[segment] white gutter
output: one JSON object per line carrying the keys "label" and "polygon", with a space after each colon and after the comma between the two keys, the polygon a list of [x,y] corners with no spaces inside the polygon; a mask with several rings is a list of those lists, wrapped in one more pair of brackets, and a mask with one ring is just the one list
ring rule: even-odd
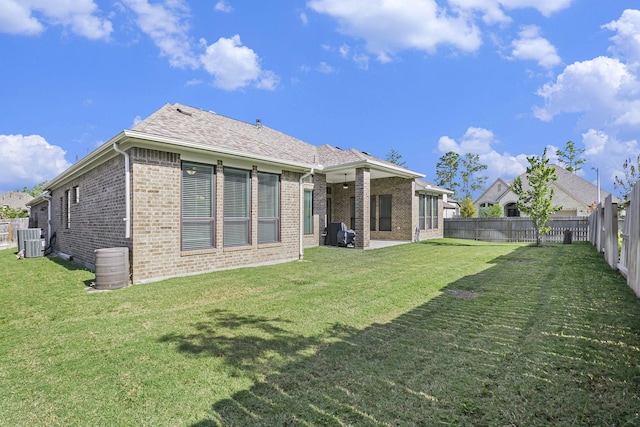
{"label": "white gutter", "polygon": [[299,260],[304,260],[304,248],[303,244],[304,230],[304,189],[303,184],[303,180],[314,173],[314,166],[310,170],[310,171],[301,176],[299,181],[300,214],[299,240]]}
{"label": "white gutter", "polygon": [[113,142],[113,149],[118,153],[124,155],[125,161],[125,211],[126,211],[124,220],[126,224],[125,227],[125,238],[130,238],[131,219],[130,214],[131,210],[130,183],[130,170],[129,155],[118,147],[117,142]]}
{"label": "white gutter", "polygon": [[47,239],[46,246],[49,246],[51,242],[51,193],[48,191],[45,192],[40,195],[47,201],[48,205],[47,210],[48,214],[47,225]]}

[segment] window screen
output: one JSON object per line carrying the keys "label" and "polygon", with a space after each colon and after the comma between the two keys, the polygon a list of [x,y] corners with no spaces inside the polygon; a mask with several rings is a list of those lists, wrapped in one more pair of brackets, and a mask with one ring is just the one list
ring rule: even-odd
{"label": "window screen", "polygon": [[380,195],[379,198],[379,231],[391,231],[392,223],[392,211],[391,207],[392,203],[392,195]]}
{"label": "window screen", "polygon": [[224,247],[246,245],[250,243],[250,175],[249,171],[225,168],[224,171]]}
{"label": "window screen", "polygon": [[267,173],[258,173],[258,243],[271,243],[279,241],[280,219],[280,179],[279,175]]}
{"label": "window screen", "polygon": [[214,167],[210,166],[191,163],[182,163],[182,210],[181,214],[182,230],[182,250],[191,250],[209,248],[214,246],[214,184]]}

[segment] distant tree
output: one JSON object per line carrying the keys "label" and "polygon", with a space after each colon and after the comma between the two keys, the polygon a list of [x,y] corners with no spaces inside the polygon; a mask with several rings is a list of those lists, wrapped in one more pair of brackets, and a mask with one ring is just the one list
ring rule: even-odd
{"label": "distant tree", "polygon": [[47,183],[47,181],[43,181],[32,188],[30,189],[24,186],[22,190],[16,190],[16,192],[20,192],[27,193],[34,197],[35,197],[39,195],[44,192],[44,189]]}
{"label": "distant tree", "polygon": [[480,208],[479,216],[485,218],[496,218],[503,217],[504,215],[503,207],[498,204],[493,204],[495,205]]}
{"label": "distant tree", "polygon": [[572,141],[568,141],[565,145],[563,150],[557,148],[556,154],[558,158],[563,164],[566,170],[575,174],[582,169],[581,165],[585,164],[585,160],[580,158],[585,149],[576,149],[575,145]]}
{"label": "distant tree", "polygon": [[631,157],[624,160],[623,167],[624,176],[620,177],[616,175],[614,179],[614,187],[618,192],[621,199],[626,200],[634,186],[640,177],[640,155],[638,155],[636,164],[634,164]]}
{"label": "distant tree", "polygon": [[457,179],[461,159],[459,154],[452,151],[449,151],[440,157],[439,161],[436,166],[436,172],[437,178],[436,185],[449,189],[455,193],[452,196],[453,200],[458,198],[458,190],[460,185]]}
{"label": "distant tree", "polygon": [[554,189],[550,187],[550,184],[558,179],[555,169],[547,165],[549,160],[546,156],[546,148],[541,156],[531,156],[527,157],[529,164],[526,170],[526,175],[529,186],[525,190],[521,178],[516,176],[510,189],[518,196],[517,208],[526,215],[530,216],[533,222],[536,238],[536,245],[541,246],[541,238],[551,230],[547,225],[552,214],[562,209],[560,206],[554,206],[552,200],[554,193]]}
{"label": "distant tree", "polygon": [[474,192],[483,188],[487,180],[487,176],[478,175],[478,173],[487,169],[487,165],[480,164],[479,155],[475,154],[467,153],[461,157],[462,170],[460,171],[461,185],[461,195],[465,198],[471,199]]}
{"label": "distant tree", "polygon": [[466,198],[462,201],[460,209],[460,215],[464,218],[472,218],[476,217],[477,212],[475,206],[470,198]]}
{"label": "distant tree", "polygon": [[436,184],[440,186],[454,191],[452,199],[472,199],[474,192],[483,188],[488,177],[478,174],[487,169],[486,165],[480,163],[479,156],[469,153],[461,155],[452,151],[449,151],[440,157],[439,161],[436,166],[436,171],[437,179]]}
{"label": "distant tree", "polygon": [[391,149],[389,153],[387,155],[385,160],[391,163],[393,163],[399,166],[404,167],[406,162],[402,160],[402,155],[394,149]]}
{"label": "distant tree", "polygon": [[29,216],[29,212],[25,209],[19,208],[13,208],[6,206],[2,206],[0,209],[0,219],[24,218]]}

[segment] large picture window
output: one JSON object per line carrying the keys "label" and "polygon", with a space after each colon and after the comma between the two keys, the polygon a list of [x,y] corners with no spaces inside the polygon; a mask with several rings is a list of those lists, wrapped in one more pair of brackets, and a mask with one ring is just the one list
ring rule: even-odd
{"label": "large picture window", "polygon": [[438,229],[438,195],[431,195],[419,194],[419,228],[423,230],[426,229]]}
{"label": "large picture window", "polygon": [[392,231],[392,195],[379,195],[379,231]]}
{"label": "large picture window", "polygon": [[304,190],[304,234],[313,234],[313,190]]}
{"label": "large picture window", "polygon": [[258,172],[258,244],[279,242],[280,222],[280,175]]}
{"label": "large picture window", "polygon": [[224,170],[224,247],[250,245],[250,171],[226,168]]}
{"label": "large picture window", "polygon": [[214,246],[214,218],[215,214],[214,203],[214,166],[189,163],[184,162],[182,166],[182,197],[181,220],[181,240],[182,250],[192,250],[210,248]]}

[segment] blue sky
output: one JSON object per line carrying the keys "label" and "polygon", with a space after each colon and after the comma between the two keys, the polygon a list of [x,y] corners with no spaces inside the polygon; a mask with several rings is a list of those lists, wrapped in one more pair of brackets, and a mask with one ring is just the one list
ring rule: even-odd
{"label": "blue sky", "polygon": [[540,155],[547,146],[553,161],[555,149],[572,139],[588,161],[580,175],[594,183],[598,167],[603,188],[613,192],[613,176],[621,174],[624,159],[640,153],[640,7],[636,0],[313,0],[306,1],[152,0],[0,0],[0,163],[0,192],[31,186],[51,178],[108,139],[168,103],[178,102],[251,123],[260,118],[263,124],[313,144],[357,148],[384,159],[393,148],[400,153],[408,168],[425,174],[428,181],[436,181],[436,162],[447,151],[476,153],[488,167],[489,183],[498,177],[509,180],[525,170],[527,155]]}

